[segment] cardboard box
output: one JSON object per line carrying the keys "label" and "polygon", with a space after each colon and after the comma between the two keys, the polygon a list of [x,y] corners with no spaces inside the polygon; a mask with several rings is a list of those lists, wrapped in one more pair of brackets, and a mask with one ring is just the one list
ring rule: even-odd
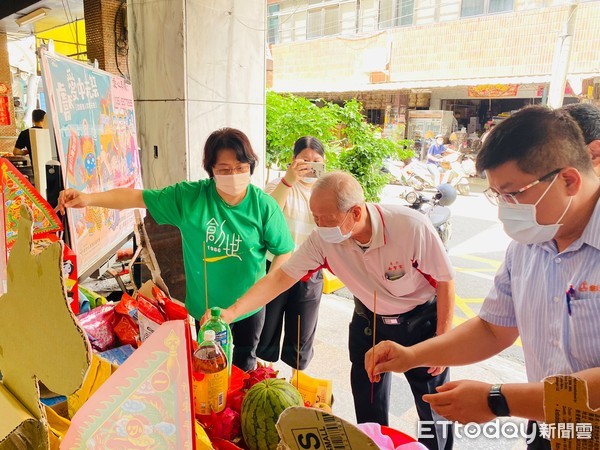
{"label": "cardboard box", "polygon": [[588,401],[588,386],[584,380],[571,376],[562,375],[549,377],[544,380],[544,405],[546,424],[540,424],[541,434],[550,439],[553,450],[596,450],[600,448],[600,409],[594,410],[590,409]]}
{"label": "cardboard box", "polygon": [[295,407],[289,407],[281,414],[276,425],[277,430],[281,440],[280,446],[286,450],[292,450],[342,448],[346,450],[378,450],[379,448],[374,441],[362,432],[354,425],[334,415],[315,408]]}

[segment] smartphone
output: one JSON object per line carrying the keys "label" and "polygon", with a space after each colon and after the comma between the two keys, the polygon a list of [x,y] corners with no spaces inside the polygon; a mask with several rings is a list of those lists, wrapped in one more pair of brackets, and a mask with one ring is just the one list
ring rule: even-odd
{"label": "smartphone", "polygon": [[325,169],[324,162],[306,162],[306,164],[310,166],[312,173],[308,176],[310,177],[319,178],[325,173]]}

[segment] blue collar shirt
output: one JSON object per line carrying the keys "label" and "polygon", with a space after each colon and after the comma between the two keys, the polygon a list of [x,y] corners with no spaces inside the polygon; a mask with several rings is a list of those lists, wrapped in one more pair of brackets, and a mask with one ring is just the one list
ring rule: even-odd
{"label": "blue collar shirt", "polygon": [[[597,202],[590,220],[581,236],[563,251],[559,253],[553,240],[538,244],[522,244],[514,241],[509,245],[504,262],[495,277],[494,286],[485,300],[479,315],[484,320],[498,326],[517,327],[522,341],[527,375],[529,382],[538,382],[551,375],[569,374],[589,368],[600,367],[600,202]],[[572,284],[574,293],[568,302],[566,292]]]}

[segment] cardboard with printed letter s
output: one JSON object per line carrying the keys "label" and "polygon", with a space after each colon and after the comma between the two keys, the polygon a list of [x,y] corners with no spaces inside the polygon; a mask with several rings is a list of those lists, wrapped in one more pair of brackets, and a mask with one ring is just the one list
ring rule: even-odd
{"label": "cardboard with printed letter s", "polygon": [[318,409],[302,407],[289,407],[280,416],[276,426],[284,449],[289,450],[340,448],[347,450],[366,450],[379,448],[376,443],[354,425],[334,415]]}

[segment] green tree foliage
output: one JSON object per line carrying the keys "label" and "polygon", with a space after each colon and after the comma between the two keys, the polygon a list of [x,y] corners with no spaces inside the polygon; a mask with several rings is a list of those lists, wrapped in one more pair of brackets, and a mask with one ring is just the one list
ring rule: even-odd
{"label": "green tree foliage", "polygon": [[326,145],[328,170],[343,170],[351,173],[362,185],[367,201],[378,201],[381,191],[389,179],[387,175],[380,171],[386,157],[402,160],[413,157],[412,140],[391,140],[381,138],[381,130],[365,121],[362,104],[355,100],[347,101],[343,107],[327,102],[319,102],[324,104],[320,108],[305,98],[290,95],[281,95],[268,91],[267,96],[267,167],[285,167],[292,159],[293,142],[301,136],[310,135],[317,137]]}
{"label": "green tree foliage", "polygon": [[333,132],[338,120],[328,107],[320,108],[305,98],[291,95],[284,96],[267,90],[266,103],[266,162],[268,168],[283,168],[291,162],[294,142],[300,137],[309,135],[317,137],[326,145],[334,140]]}

